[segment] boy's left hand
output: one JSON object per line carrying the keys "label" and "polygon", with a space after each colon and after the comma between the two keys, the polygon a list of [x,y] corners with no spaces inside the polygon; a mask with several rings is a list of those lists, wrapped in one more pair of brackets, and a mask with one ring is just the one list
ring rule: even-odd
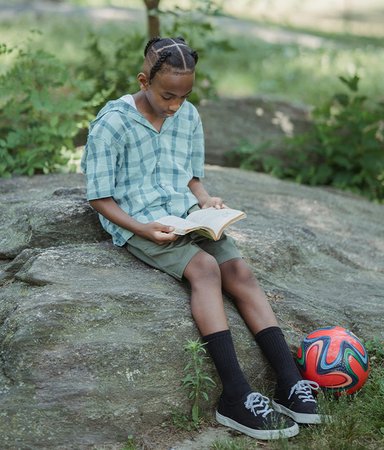
{"label": "boy's left hand", "polygon": [[227,208],[227,207],[223,202],[223,200],[219,197],[209,197],[203,205],[201,205],[202,210],[203,209],[211,207],[213,207],[217,209]]}

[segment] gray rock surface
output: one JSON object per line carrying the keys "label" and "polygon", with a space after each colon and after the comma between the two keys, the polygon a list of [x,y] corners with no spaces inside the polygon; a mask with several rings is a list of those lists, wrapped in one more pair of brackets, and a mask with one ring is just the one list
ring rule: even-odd
{"label": "gray rock surface", "polygon": [[204,126],[206,146],[206,163],[223,166],[237,166],[229,152],[240,149],[245,145],[250,145],[257,148],[263,146],[265,152],[276,155],[284,151],[286,147],[284,139],[289,136],[293,136],[308,130],[311,125],[309,115],[310,107],[269,98],[260,96],[245,98],[240,100],[233,98],[220,98],[220,100],[205,100],[198,107]]}
{"label": "gray rock surface", "polygon": [[[82,175],[77,174],[40,176],[0,181],[0,420],[1,449],[25,448],[44,449],[121,448],[129,435],[144,434],[163,423],[175,407],[188,412],[186,393],[179,387],[187,357],[182,349],[187,340],[199,337],[189,313],[189,288],[168,276],[137,261],[124,250],[114,247],[100,227],[95,214],[86,202]],[[229,228],[266,291],[293,351],[304,335],[319,326],[340,325],[350,329],[363,339],[383,338],[384,293],[384,207],[340,192],[300,186],[255,173],[208,165],[205,184],[212,194],[221,195],[229,206],[246,210],[248,217]],[[253,385],[258,388],[273,377],[254,342],[228,299],[226,306],[240,361]],[[212,408],[219,391],[217,387],[207,408]],[[206,368],[215,376],[209,360]]]}

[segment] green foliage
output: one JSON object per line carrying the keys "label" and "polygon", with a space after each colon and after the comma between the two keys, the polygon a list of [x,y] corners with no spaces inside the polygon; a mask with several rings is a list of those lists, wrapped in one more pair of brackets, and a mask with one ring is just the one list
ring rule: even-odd
{"label": "green foliage", "polygon": [[314,111],[314,126],[310,132],[299,140],[292,138],[289,142],[288,155],[289,161],[283,175],[303,183],[314,185],[328,185],[362,194],[372,199],[383,199],[384,193],[384,103],[369,102],[366,96],[359,94],[358,89],[359,77],[355,76],[350,78],[339,77],[350,92],[344,93],[337,93],[328,101]]}
{"label": "green foliage", "polygon": [[143,58],[143,52],[147,39],[143,33],[134,32],[121,34],[115,41],[104,39],[102,35],[98,35],[94,32],[90,32],[85,47],[86,55],[83,62],[75,69],[76,75],[80,78],[89,82],[92,87],[92,91],[88,93],[86,100],[93,98],[93,107],[92,112],[95,113],[100,104],[112,99],[116,99],[127,93],[136,91],[138,86],[136,77],[141,69]]}
{"label": "green foliage", "polygon": [[136,442],[135,438],[132,436],[128,436],[127,442],[125,443],[124,447],[121,448],[121,450],[136,450],[138,449],[138,445]]}
{"label": "green foliage", "polygon": [[243,140],[237,148],[227,153],[226,157],[227,163],[231,166],[238,166],[245,170],[251,170],[268,173],[277,177],[281,177],[283,174],[281,167],[281,161],[279,157],[272,154],[268,153],[269,148],[271,144],[268,140],[257,146],[256,146],[245,140]]}
{"label": "green foliage", "polygon": [[195,427],[198,427],[201,421],[201,405],[202,401],[209,401],[208,392],[215,384],[211,377],[204,371],[204,363],[206,359],[205,355],[206,351],[203,344],[198,340],[189,340],[185,346],[185,349],[188,354],[190,359],[184,369],[185,376],[182,381],[182,386],[189,391],[188,398],[192,401],[191,418],[192,422]]}
{"label": "green foliage", "polygon": [[43,50],[34,48],[30,45],[25,48],[10,48],[3,43],[0,47],[0,59],[10,54],[14,54],[13,64],[0,77],[0,107],[1,111],[0,134],[0,151],[2,155],[0,166],[0,176],[9,176],[13,174],[23,174],[48,173],[56,170],[70,159],[66,151],[74,148],[74,138],[79,131],[86,116],[84,108],[86,103],[79,99],[79,94],[85,87],[71,80],[67,68],[57,58]]}
{"label": "green foliage", "polygon": [[374,364],[379,364],[384,365],[384,342],[380,341],[378,338],[374,338],[365,342],[364,344],[369,355],[370,361],[376,363]]}
{"label": "green foliage", "polygon": [[312,185],[327,185],[364,195],[373,200],[383,201],[384,195],[384,103],[371,101],[365,96],[358,93],[359,78],[355,76],[350,78],[338,77],[348,89],[347,93],[338,93],[313,111],[313,125],[308,133],[285,139],[287,147],[283,155],[267,154],[268,143],[256,148],[248,143],[244,143],[229,155],[230,161],[237,161],[241,168],[263,171],[278,177],[291,179],[297,182]]}
{"label": "green foliage", "polygon": [[[210,450],[250,450],[248,439],[243,437],[235,441],[228,438],[229,439],[220,439],[216,441],[214,441],[210,447]],[[258,443],[251,447],[256,448],[259,446]]]}

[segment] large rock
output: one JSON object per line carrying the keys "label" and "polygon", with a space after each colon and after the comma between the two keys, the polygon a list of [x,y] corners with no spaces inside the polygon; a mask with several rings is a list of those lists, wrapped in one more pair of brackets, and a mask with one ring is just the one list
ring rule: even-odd
{"label": "large rock", "polygon": [[[0,262],[2,286],[0,296],[0,425],[1,449],[25,448],[42,449],[120,448],[130,434],[145,433],[150,428],[161,424],[175,407],[187,408],[186,393],[179,387],[187,357],[182,349],[187,340],[197,338],[198,334],[190,316],[188,286],[137,261],[124,250],[114,247],[100,227],[94,213],[85,200],[82,175],[50,175],[0,181]],[[299,186],[256,173],[207,166],[206,186],[213,194],[222,196],[228,205],[245,210],[249,218],[232,226],[230,230],[266,291],[290,344],[294,350],[302,336],[316,327],[335,324],[347,327],[364,339],[383,338],[384,290],[384,206],[338,192]],[[253,385],[257,388],[264,378],[272,380],[273,376],[233,306],[226,299],[226,307],[241,362]],[[209,361],[206,369],[215,374]],[[218,391],[212,394],[211,407]]]}
{"label": "large rock", "polygon": [[[224,98],[203,101],[198,107],[204,125],[206,145],[206,162],[210,164],[230,166],[238,166],[238,162],[230,155],[233,150],[239,151],[245,145],[250,145],[255,148],[263,146],[263,153],[281,154],[286,147],[285,138],[296,135],[308,130],[311,125],[310,116],[310,107],[303,105],[259,96],[246,98],[240,100],[233,98]],[[223,132],[223,124],[225,124],[225,132]]]}

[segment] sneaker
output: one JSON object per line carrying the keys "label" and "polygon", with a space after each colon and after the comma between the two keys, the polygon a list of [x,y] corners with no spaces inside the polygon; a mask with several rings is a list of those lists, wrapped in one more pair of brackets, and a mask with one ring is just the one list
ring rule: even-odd
{"label": "sneaker", "polygon": [[292,437],[298,434],[299,430],[298,425],[290,419],[283,415],[278,413],[271,408],[269,404],[269,399],[259,393],[253,392],[249,394],[240,402],[232,404],[227,402],[221,396],[216,413],[216,418],[219,423],[257,439],[267,440]]}
{"label": "sneaker", "polygon": [[317,382],[306,380],[299,380],[290,390],[288,395],[288,390],[276,391],[275,399],[271,402],[275,410],[292,418],[296,422],[302,424],[318,424],[330,418],[324,415],[319,414],[317,402],[314,397],[312,391],[319,391],[319,386]]}

